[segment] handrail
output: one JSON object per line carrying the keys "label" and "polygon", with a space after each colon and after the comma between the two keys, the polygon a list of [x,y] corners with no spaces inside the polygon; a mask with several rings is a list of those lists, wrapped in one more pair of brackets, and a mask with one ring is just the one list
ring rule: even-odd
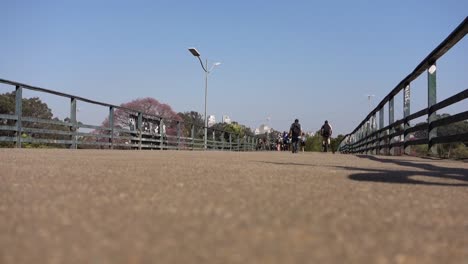
{"label": "handrail", "polygon": [[371,117],[384,107],[387,102],[401,91],[401,90],[418,77],[426,70],[449,50],[465,36],[468,32],[468,17],[466,17],[462,23],[441,43],[414,69],[412,73],[411,73],[406,77],[386,96],[382,100],[355,129],[351,134],[355,133],[359,127],[366,123]]}
{"label": "handrail", "polygon": [[[75,148],[80,144],[86,145],[109,146],[124,146],[133,147],[137,144],[140,148],[178,149],[189,146],[193,150],[198,144],[192,129],[192,137],[188,138],[182,135],[182,131],[181,124],[188,125],[194,128],[206,128],[191,122],[186,122],[182,120],[166,118],[126,107],[114,105],[90,99],[53,90],[8,80],[0,78],[0,83],[15,86],[17,91],[16,96],[15,115],[0,114],[0,119],[2,119],[16,123],[16,126],[1,126],[0,131],[6,131],[10,136],[0,136],[0,142],[16,142],[16,147],[21,147],[21,142],[38,143],[67,144],[72,141],[71,148]],[[55,95],[71,99],[70,121],[55,121],[22,116],[22,88],[26,89]],[[76,100],[88,103],[103,106],[109,108],[109,119],[113,121],[114,110],[117,109],[132,113],[137,113],[140,117],[138,121],[138,129],[126,131],[114,126],[112,121],[108,127],[97,126],[88,124],[78,123],[76,119]],[[229,143],[223,138],[219,143],[222,144],[222,149],[232,149],[233,144],[238,144],[249,145],[243,150],[254,150],[258,140],[255,136],[249,136],[241,142],[236,143],[230,140],[240,139],[240,135],[235,133],[215,128],[208,127],[215,139],[215,134],[219,137],[226,134],[229,135]],[[149,118],[168,124],[176,125],[177,135],[173,135],[153,133],[147,133],[142,130],[142,117]],[[90,128],[98,131],[109,134],[103,138],[108,138],[109,142],[78,142],[76,137],[98,138],[102,138],[102,135],[94,133],[80,133],[75,130],[79,128]],[[51,134],[56,136],[71,135],[72,139],[68,140],[29,138],[22,138],[22,132],[27,132],[43,134]],[[38,129],[27,127],[23,127],[23,122],[47,125],[52,125],[61,126],[68,129],[66,132],[52,129]],[[128,138],[132,138],[132,142],[118,143]],[[133,137],[115,134],[116,133],[133,134]],[[219,148],[216,139],[215,143],[210,147]],[[177,146],[167,146],[171,142]],[[134,141],[139,141],[139,143],[131,143]],[[13,137],[11,133],[17,134]]]}
{"label": "handrail", "polygon": [[[459,113],[452,117],[435,121],[435,115],[436,111],[458,102],[465,100],[468,96],[468,88],[436,104],[436,90],[435,67],[436,61],[467,35],[468,31],[468,17],[464,17],[466,18],[423,60],[417,66],[412,72],[396,85],[364,119],[360,123],[351,133],[345,135],[339,145],[342,152],[351,153],[360,153],[372,151],[379,155],[381,149],[390,146],[389,150],[395,145],[402,145],[405,147],[416,144],[407,140],[407,136],[411,133],[427,129],[428,138],[425,140],[417,139],[416,141],[422,144],[429,143],[429,149],[434,153],[433,145],[452,140],[455,142],[465,141],[464,134],[460,136],[441,137],[437,137],[436,128],[440,126],[450,124],[468,119],[468,112]],[[410,97],[409,90],[410,83],[427,70],[428,72],[428,107],[415,113],[411,114],[409,110],[409,103]],[[404,104],[404,118],[394,121],[393,104],[394,97],[401,91],[405,91],[404,98],[408,103],[407,107]],[[409,121],[428,114],[428,123],[414,127],[409,127]],[[389,102],[389,124],[384,127],[383,115],[384,106]],[[403,144],[392,142],[388,143],[382,142],[404,134],[405,138]],[[370,123],[376,120],[377,113],[379,113],[380,125],[378,130],[373,130]],[[402,131],[392,131],[401,126]]]}

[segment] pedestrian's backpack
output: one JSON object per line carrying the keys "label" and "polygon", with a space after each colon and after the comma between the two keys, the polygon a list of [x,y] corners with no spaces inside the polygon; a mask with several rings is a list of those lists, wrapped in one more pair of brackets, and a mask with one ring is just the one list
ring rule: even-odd
{"label": "pedestrian's backpack", "polygon": [[328,137],[330,136],[331,128],[329,124],[324,124],[323,127],[323,136]]}
{"label": "pedestrian's backpack", "polygon": [[294,123],[292,127],[292,132],[293,136],[299,136],[301,131],[300,126],[299,124]]}

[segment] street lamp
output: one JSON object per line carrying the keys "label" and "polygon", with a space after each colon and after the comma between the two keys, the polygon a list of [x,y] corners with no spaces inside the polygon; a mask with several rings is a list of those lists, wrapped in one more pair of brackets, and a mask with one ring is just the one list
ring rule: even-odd
{"label": "street lamp", "polygon": [[208,124],[207,113],[207,100],[208,80],[208,76],[213,69],[221,64],[220,62],[214,62],[210,69],[208,69],[208,62],[207,58],[206,61],[205,66],[200,58],[200,54],[196,48],[190,48],[188,49],[193,56],[197,57],[200,62],[201,66],[205,73],[205,97],[204,118],[204,147],[205,151],[207,148],[207,130]]}

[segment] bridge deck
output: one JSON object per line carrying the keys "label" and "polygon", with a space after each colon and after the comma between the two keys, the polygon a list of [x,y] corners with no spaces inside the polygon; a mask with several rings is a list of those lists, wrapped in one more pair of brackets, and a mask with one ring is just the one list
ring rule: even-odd
{"label": "bridge deck", "polygon": [[159,151],[54,150],[0,149],[0,263],[282,263],[464,263],[468,258],[468,166],[467,162],[441,161],[400,157],[376,157],[309,153],[294,155],[287,153],[250,153]]}

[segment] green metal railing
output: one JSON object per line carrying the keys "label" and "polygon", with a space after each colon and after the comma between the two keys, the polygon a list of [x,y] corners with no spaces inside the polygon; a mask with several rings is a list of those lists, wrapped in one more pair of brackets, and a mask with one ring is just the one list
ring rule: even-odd
{"label": "green metal railing", "polygon": [[[436,61],[440,58],[449,50],[465,37],[468,31],[468,19],[466,19],[435,49],[416,67],[414,71],[401,81],[355,129],[350,133],[346,135],[339,145],[339,152],[346,153],[387,154],[393,155],[400,154],[395,151],[397,147],[403,149],[402,153],[409,153],[409,147],[413,145],[428,145],[429,154],[437,154],[436,145],[444,143],[464,142],[468,142],[468,131],[460,131],[456,134],[450,135],[438,136],[437,129],[442,126],[445,126],[468,119],[468,111],[464,111],[447,117],[437,119],[436,112],[446,107],[464,100],[468,97],[468,88],[442,101],[437,103],[436,96],[437,89],[436,82]],[[410,83],[427,70],[428,103],[427,108],[411,114],[410,109]],[[394,97],[401,92],[403,92],[403,118],[396,121],[394,119]],[[424,116],[427,116],[427,121],[414,126],[409,125],[411,121]],[[424,131],[426,135],[424,138],[418,138],[410,137],[411,134],[420,131]],[[388,125],[384,126],[384,108],[388,103]],[[379,125],[378,130],[375,124],[377,118],[377,112],[379,116]]]}
{"label": "green metal railing", "polygon": [[[165,149],[180,150],[205,150],[203,135],[195,132],[204,129],[203,125],[188,124],[178,120],[168,119],[132,109],[100,102],[43,88],[33,86],[3,79],[0,79],[0,83],[15,87],[15,113],[0,113],[0,143],[8,143],[18,148],[22,148],[24,144],[41,144],[66,147],[74,149],[79,148],[138,149],[148,149],[161,150]],[[37,118],[23,115],[23,89],[44,93],[51,94],[66,98],[70,101],[70,117],[63,121]],[[207,150],[246,151],[255,151],[258,143],[258,138],[253,136],[245,136],[208,127],[209,135],[207,142]],[[105,107],[108,109],[109,126],[104,126],[83,123],[77,120],[77,101]],[[116,111],[122,111],[128,114],[128,118],[135,118],[135,125],[121,126],[114,125]],[[90,132],[81,132],[80,128],[94,130]],[[191,131],[186,131],[189,126]]]}

